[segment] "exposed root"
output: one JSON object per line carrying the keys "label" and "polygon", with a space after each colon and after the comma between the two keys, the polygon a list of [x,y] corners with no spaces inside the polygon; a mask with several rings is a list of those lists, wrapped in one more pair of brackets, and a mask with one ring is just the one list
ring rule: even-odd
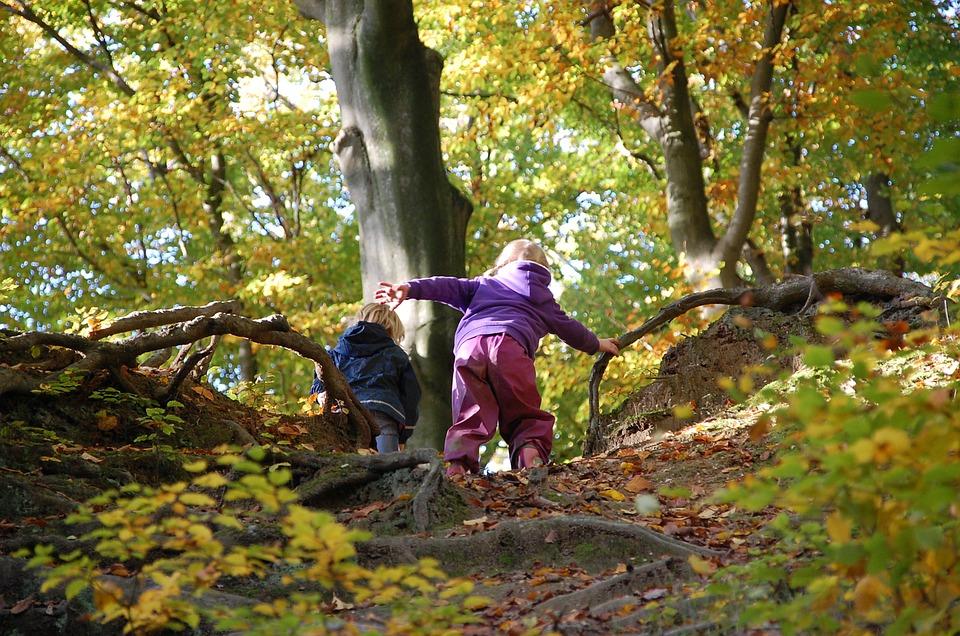
{"label": "exposed root", "polygon": [[557,516],[524,521],[514,520],[502,522],[491,530],[466,536],[446,537],[395,537],[377,538],[358,545],[360,559],[370,564],[412,562],[423,557],[435,557],[448,572],[457,573],[495,570],[503,567],[515,568],[534,563],[562,565],[574,561],[586,569],[602,570],[622,562],[637,561],[641,564],[656,561],[666,555],[685,558],[691,555],[720,556],[718,552],[680,541],[638,525],[588,517]]}
{"label": "exposed root", "polygon": [[634,594],[655,585],[664,586],[675,580],[690,576],[690,569],[685,560],[675,557],[671,557],[649,563],[622,574],[595,583],[586,588],[552,598],[539,604],[535,611],[546,611],[562,614],[577,609],[587,609],[602,611],[603,605]]}
{"label": "exposed root", "polygon": [[[124,376],[123,367],[137,367],[137,357],[143,354],[194,343],[208,337],[230,334],[255,342],[287,348],[319,364],[323,381],[330,395],[345,403],[348,421],[356,433],[358,447],[367,447],[372,440],[376,426],[368,412],[356,399],[347,383],[322,346],[292,329],[281,314],[255,320],[219,310],[235,311],[234,301],[223,303],[211,303],[202,307],[187,307],[132,314],[96,331],[88,338],[72,334],[32,332],[0,338],[0,360],[16,360],[35,347],[59,347],[81,354],[80,358],[72,358],[66,366],[47,374],[28,373],[13,369],[0,367],[0,395],[7,393],[28,393],[41,389],[42,384],[53,384],[67,374],[82,378],[95,371],[108,369],[127,392],[138,393]],[[212,353],[212,348],[190,357],[183,363],[177,376],[181,382],[190,369]],[[115,342],[103,340],[106,336],[133,330],[160,326],[159,330],[137,334]],[[162,397],[166,400],[175,397],[171,391]]]}
{"label": "exposed root", "polygon": [[294,467],[311,471],[313,476],[301,481],[296,490],[300,501],[308,505],[323,506],[342,498],[345,492],[380,479],[386,473],[423,464],[431,464],[431,470],[414,500],[415,506],[419,497],[422,505],[429,499],[431,490],[435,492],[437,487],[431,476],[441,464],[435,451],[431,449],[416,449],[408,451],[373,455],[316,455],[299,452],[284,456],[284,461],[290,462]]}

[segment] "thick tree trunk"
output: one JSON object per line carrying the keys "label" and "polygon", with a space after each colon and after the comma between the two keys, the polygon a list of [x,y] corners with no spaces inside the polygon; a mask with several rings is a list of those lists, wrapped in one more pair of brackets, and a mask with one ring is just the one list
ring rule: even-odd
{"label": "thick tree trunk", "polygon": [[667,183],[666,202],[671,241],[677,251],[685,256],[687,278],[699,286],[711,278],[716,265],[712,257],[716,241],[709,218],[699,141],[693,117],[684,60],[673,55],[669,44],[678,36],[673,0],[666,0],[661,11],[651,10],[648,22],[648,32],[658,56],[658,65],[661,75],[668,73],[661,81],[662,106],[664,113],[662,130],[659,140],[663,152]]}
{"label": "thick tree trunk", "polygon": [[[348,1],[296,0],[303,15],[324,21],[343,127],[334,145],[359,220],[364,298],[371,299],[379,281],[401,281],[420,276],[437,275],[463,276],[465,232],[471,206],[448,181],[442,159],[439,130],[439,83],[442,58],[420,42],[410,0],[358,0]],[[407,330],[407,344],[423,390],[421,417],[412,445],[440,447],[451,420],[450,395],[452,360],[452,337],[459,317],[456,312],[439,304],[408,302],[399,309]]]}
{"label": "thick tree trunk", "polygon": [[[649,35],[658,57],[657,66],[662,76],[670,68],[668,75],[660,82],[661,104],[653,104],[629,74],[612,55],[605,58],[604,82],[610,87],[612,95],[622,105],[635,111],[641,126],[651,139],[660,145],[664,158],[668,223],[671,243],[684,260],[686,275],[693,283],[702,284],[715,268],[713,252],[716,242],[709,219],[700,146],[693,118],[685,68],[683,59],[674,57],[669,47],[670,41],[677,36],[673,0],[667,0],[660,9],[651,9],[648,24]],[[591,38],[611,38],[616,32],[613,22],[603,3],[592,2],[589,21]]]}

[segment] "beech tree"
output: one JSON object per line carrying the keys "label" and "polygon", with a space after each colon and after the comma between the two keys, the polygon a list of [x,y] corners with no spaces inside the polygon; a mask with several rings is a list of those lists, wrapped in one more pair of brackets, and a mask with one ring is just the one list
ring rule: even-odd
{"label": "beech tree", "polygon": [[[430,275],[464,276],[464,235],[472,206],[448,180],[441,153],[439,123],[439,87],[443,58],[420,41],[411,0],[332,2],[317,0],[296,0],[305,16],[320,20],[326,25],[326,37],[341,116],[341,129],[333,145],[359,218],[362,274],[364,297],[371,301],[379,281],[398,281]],[[450,392],[453,334],[460,315],[451,309],[435,303],[407,303],[400,309],[406,328],[411,357],[422,386],[421,422],[412,443],[440,447],[450,420]]]}

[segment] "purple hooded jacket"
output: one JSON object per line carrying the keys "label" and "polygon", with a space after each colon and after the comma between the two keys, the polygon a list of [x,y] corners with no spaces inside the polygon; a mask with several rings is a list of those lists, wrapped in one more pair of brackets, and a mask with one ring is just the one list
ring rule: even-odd
{"label": "purple hooded jacket", "polygon": [[441,276],[410,280],[408,298],[438,301],[465,313],[455,333],[455,351],[465,341],[476,336],[505,333],[517,340],[532,359],[538,347],[540,339],[548,333],[554,333],[571,346],[592,355],[599,350],[599,341],[596,335],[562,310],[548,288],[552,276],[547,268],[535,262],[522,260],[510,263],[499,269],[495,276],[483,276],[472,279]]}

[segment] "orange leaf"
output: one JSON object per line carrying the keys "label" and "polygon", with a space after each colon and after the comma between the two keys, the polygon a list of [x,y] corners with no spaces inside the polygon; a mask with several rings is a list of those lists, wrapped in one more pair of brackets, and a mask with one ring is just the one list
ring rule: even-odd
{"label": "orange leaf", "polygon": [[652,490],[654,485],[653,482],[640,475],[636,475],[624,485],[624,489],[635,494],[645,491]]}

